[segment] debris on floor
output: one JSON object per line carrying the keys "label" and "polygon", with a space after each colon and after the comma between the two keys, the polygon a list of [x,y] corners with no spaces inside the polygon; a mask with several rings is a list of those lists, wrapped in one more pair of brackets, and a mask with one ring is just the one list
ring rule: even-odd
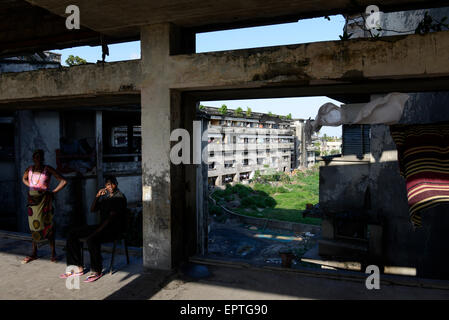
{"label": "debris on floor", "polygon": [[308,232],[297,233],[285,231],[260,228],[253,225],[222,223],[213,222],[210,226],[210,230],[208,238],[208,256],[250,263],[256,265],[276,265],[280,266],[282,263],[281,252],[291,252],[293,259],[291,262],[292,267],[300,264],[300,260],[303,254],[316,244],[318,240],[315,234]]}

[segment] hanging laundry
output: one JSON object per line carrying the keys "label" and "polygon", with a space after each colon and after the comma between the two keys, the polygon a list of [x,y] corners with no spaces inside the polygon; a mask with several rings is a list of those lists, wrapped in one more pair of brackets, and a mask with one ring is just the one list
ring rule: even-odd
{"label": "hanging laundry", "polygon": [[390,126],[390,133],[397,147],[400,173],[406,180],[407,195],[410,212],[410,217],[411,221],[415,227],[421,227],[421,212],[426,209],[436,206],[442,203],[449,203],[449,122],[442,123],[411,125],[398,124]]}
{"label": "hanging laundry", "polygon": [[[322,126],[339,126],[345,124],[380,124],[391,125],[396,124],[400,121],[406,103],[410,96],[406,94],[393,92],[385,96],[373,100],[366,104],[348,105],[341,107],[341,108],[330,102],[323,104],[320,108],[315,118],[312,122],[313,131],[318,132]],[[352,110],[348,110],[349,106]]]}

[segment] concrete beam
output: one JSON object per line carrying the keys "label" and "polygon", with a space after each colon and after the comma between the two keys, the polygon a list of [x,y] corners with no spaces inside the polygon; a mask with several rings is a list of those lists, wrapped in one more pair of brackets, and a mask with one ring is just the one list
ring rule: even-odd
{"label": "concrete beam", "polygon": [[[260,0],[256,1],[224,0],[205,1],[201,0],[186,0],[152,1],[130,0],[126,1],[112,0],[105,1],[79,0],[75,3],[71,0],[9,0],[0,2],[0,55],[12,55],[25,52],[32,52],[83,45],[99,45],[100,34],[105,36],[104,40],[108,43],[138,40],[141,26],[152,24],[171,23],[194,32],[201,32],[292,22],[307,18],[328,16],[336,14],[350,15],[365,12],[367,5],[378,5],[383,12],[442,7],[448,5],[446,0],[312,0]],[[65,28],[66,6],[75,4],[80,8],[81,30],[69,30]]]}
{"label": "concrete beam", "polygon": [[0,74],[0,109],[5,104],[15,102],[30,103],[42,101],[52,101],[72,99],[79,99],[98,96],[127,95],[140,94],[140,60],[127,61],[99,64],[90,64],[71,67],[65,67],[57,69],[45,69],[27,72],[15,73],[8,73]]}
{"label": "concrete beam", "polygon": [[174,56],[170,57],[171,70],[177,70],[171,74],[171,88],[188,91],[201,90],[205,91],[214,90],[245,89],[284,87],[301,87],[349,85],[356,86],[371,82],[413,79],[418,81],[445,79],[449,76],[449,31],[420,35],[413,35],[389,37],[378,39],[357,39],[346,41],[334,41],[284,46]]}
{"label": "concrete beam", "polygon": [[[415,9],[419,8],[440,7],[448,4],[445,0],[345,0],[298,0],[294,1],[286,0],[258,0],[256,6],[254,1],[228,0],[216,0],[212,1],[196,0],[173,0],[161,2],[155,1],[127,0],[129,1],[109,0],[105,6],[105,1],[79,0],[75,3],[80,7],[82,25],[101,33],[113,35],[120,35],[134,33],[138,34],[140,26],[155,24],[172,23],[183,27],[194,28],[204,31],[274,23],[293,22],[306,18],[337,14],[350,14],[364,12],[368,5],[378,5],[382,11]],[[44,8],[57,15],[65,17],[65,8],[74,2],[70,0],[26,0],[34,5]]]}
{"label": "concrete beam", "polygon": [[432,90],[449,90],[449,32],[438,32],[424,35],[412,35],[375,39],[357,39],[346,41],[334,41],[285,46],[195,54],[175,54],[181,51],[175,46],[176,51],[154,63],[148,64],[138,60],[110,63],[103,65],[87,65],[68,68],[6,74],[0,74],[0,105],[6,103],[77,98],[101,96],[138,94],[142,86],[142,77],[141,72],[146,74],[144,86],[163,83],[171,89],[191,92],[202,98],[211,99],[219,97],[229,99],[256,97],[271,97],[385,92],[398,91],[408,92]]}

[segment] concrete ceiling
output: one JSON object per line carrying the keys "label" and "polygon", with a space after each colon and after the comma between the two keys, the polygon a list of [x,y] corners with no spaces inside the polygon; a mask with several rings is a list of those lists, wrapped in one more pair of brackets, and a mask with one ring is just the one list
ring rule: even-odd
{"label": "concrete ceiling", "polygon": [[[23,0],[0,0],[0,57],[11,56],[36,52],[51,49],[56,49],[84,45],[96,45],[100,44],[100,38],[101,34],[86,27],[82,26],[80,30],[67,30],[65,26],[65,18],[54,14],[45,9],[30,4]],[[126,40],[126,38],[115,39],[107,37],[109,43]]]}
{"label": "concrete ceiling", "polygon": [[[100,35],[104,36],[107,43],[112,43],[139,39],[140,26],[150,24],[170,22],[186,28],[193,32],[198,32],[295,21],[299,19],[343,13],[363,12],[367,5],[378,4],[382,11],[393,11],[418,8],[440,7],[448,5],[448,1],[438,0],[295,0],[161,0],[77,0],[0,0],[0,56],[15,55],[21,53],[86,45],[100,45]],[[82,30],[69,30],[65,28],[66,7],[73,4],[79,5]]]}
{"label": "concrete ceiling", "polygon": [[44,8],[60,16],[65,16],[65,8],[72,3],[79,6],[81,14],[81,24],[90,29],[99,32],[112,35],[125,32],[138,32],[138,26],[166,22],[171,22],[183,27],[211,30],[232,26],[253,25],[267,23],[274,21],[293,21],[303,18],[345,13],[364,12],[367,6],[377,4],[384,11],[447,5],[449,1],[433,0],[328,0],[210,0],[165,0],[161,1],[147,0],[77,0],[26,0],[34,5]]}

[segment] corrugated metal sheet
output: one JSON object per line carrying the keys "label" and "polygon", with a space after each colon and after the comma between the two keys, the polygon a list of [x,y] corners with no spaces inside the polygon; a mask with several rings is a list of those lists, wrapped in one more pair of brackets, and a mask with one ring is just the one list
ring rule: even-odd
{"label": "corrugated metal sheet", "polygon": [[360,156],[370,152],[370,125],[343,125],[343,136],[342,151],[343,155],[353,155]]}

